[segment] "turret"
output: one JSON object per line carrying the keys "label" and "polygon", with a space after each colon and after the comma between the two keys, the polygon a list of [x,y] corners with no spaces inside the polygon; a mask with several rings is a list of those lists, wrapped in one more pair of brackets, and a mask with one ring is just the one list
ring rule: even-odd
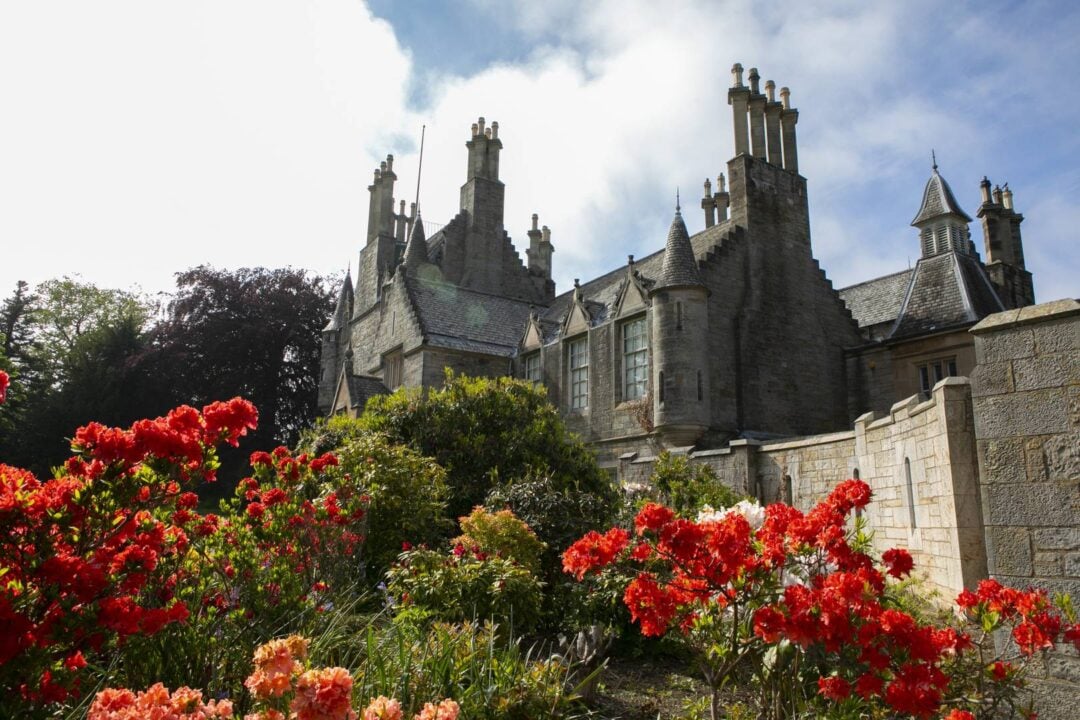
{"label": "turret", "polygon": [[990,181],[985,176],[980,184],[982,203],[977,213],[983,227],[985,259],[987,272],[997,288],[998,293],[1006,307],[1013,308],[1034,304],[1033,280],[1030,273],[1026,271],[1020,225],[1024,218],[1022,214],[1016,212],[1013,206],[1013,195],[1007,184],[1003,188],[995,186],[992,192]]}
{"label": "turret", "polygon": [[660,272],[650,292],[653,353],[652,382],[654,427],[668,446],[685,446],[695,443],[709,426],[710,402],[707,345],[703,340],[708,336],[708,289],[703,282],[685,224],[678,206],[669,231]]}
{"label": "turret", "polygon": [[972,220],[959,206],[949,185],[940,174],[934,157],[932,168],[932,174],[925,187],[922,202],[918,212],[911,224],[919,230],[922,257],[925,258],[952,251],[970,255],[970,236],[968,225]]}
{"label": "turret", "polygon": [[419,271],[420,267],[428,262],[428,249],[422,219],[418,214],[412,227],[413,228],[404,252],[403,265],[407,274],[414,275]]}

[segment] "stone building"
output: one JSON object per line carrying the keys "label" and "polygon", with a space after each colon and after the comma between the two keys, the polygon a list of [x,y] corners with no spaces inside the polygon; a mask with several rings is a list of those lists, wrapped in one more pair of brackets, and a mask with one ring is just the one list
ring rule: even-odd
{"label": "stone building", "polygon": [[969,374],[975,358],[967,329],[989,313],[1033,302],[1031,276],[1024,268],[1019,215],[1013,209],[1011,192],[982,185],[986,264],[981,261],[968,232],[969,221],[935,164],[915,220],[922,256],[915,268],[836,291],[812,255],[805,179],[798,174],[796,121],[788,89],[761,82],[758,72],[735,65],[728,99],[733,111],[735,154],[701,201],[706,228],[690,237],[678,206],[663,249],[556,294],[552,278],[552,235],[534,214],[523,259],[505,230],[498,123],[472,125],[459,213],[429,237],[415,208],[395,207],[393,156],[377,169],[371,186],[367,240],[358,257],[356,286],[346,277],[333,318],[324,332],[319,404],[323,412],[357,412],[370,395],[399,387],[439,385],[446,367],[472,375],[514,375],[542,383],[573,429],[594,446],[603,465],[614,468],[622,454],[680,447],[721,448],[733,440],[804,435],[842,429],[866,410],[887,410],[899,397],[928,391],[941,377]]}

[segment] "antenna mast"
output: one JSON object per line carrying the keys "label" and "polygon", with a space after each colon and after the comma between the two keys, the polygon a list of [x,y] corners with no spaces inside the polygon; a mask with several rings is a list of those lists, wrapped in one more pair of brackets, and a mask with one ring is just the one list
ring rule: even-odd
{"label": "antenna mast", "polygon": [[417,209],[417,213],[419,216],[419,199],[422,164],[424,144],[426,129],[426,123],[422,127],[422,131],[418,167],[415,204]]}

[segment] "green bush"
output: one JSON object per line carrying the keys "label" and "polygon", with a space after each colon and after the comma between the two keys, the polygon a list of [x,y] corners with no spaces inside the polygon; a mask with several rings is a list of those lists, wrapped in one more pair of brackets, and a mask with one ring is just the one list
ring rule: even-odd
{"label": "green bush", "polygon": [[665,450],[659,455],[650,481],[659,494],[659,499],[682,515],[695,515],[705,504],[715,509],[731,507],[744,498],[722,483],[712,468],[707,465],[692,463],[684,456],[673,455]]}
{"label": "green bush", "polygon": [[481,507],[477,507],[467,516],[460,518],[460,524],[463,534],[451,541],[455,545],[513,561],[534,574],[539,573],[542,554],[546,547],[527,524],[519,519],[509,510],[490,512]]}
{"label": "green bush", "polygon": [[406,607],[415,606],[430,613],[433,618],[454,622],[469,620],[490,620],[514,632],[527,632],[535,628],[539,620],[542,599],[541,584],[533,573],[513,561],[480,553],[475,554],[459,545],[451,553],[445,554],[426,549],[413,550],[402,554],[400,562],[390,570],[389,592]]}
{"label": "green bush", "polygon": [[338,476],[346,477],[370,496],[364,568],[371,581],[382,577],[399,555],[404,543],[437,545],[449,534],[453,525],[446,516],[446,473],[438,464],[403,445],[390,442],[385,436],[370,431],[358,420],[340,415],[319,423],[302,437],[299,449],[312,453],[333,452],[339,459]]}
{"label": "green bush", "polygon": [[462,516],[484,500],[491,488],[502,482],[513,482],[537,473],[548,474],[556,490],[585,492],[608,498],[615,494],[610,480],[597,466],[591,451],[568,430],[557,411],[548,401],[543,391],[524,381],[507,378],[471,378],[447,372],[445,385],[441,390],[399,389],[395,394],[371,398],[360,421],[368,429],[386,434],[392,442],[401,442],[434,459],[447,471],[450,517]]}

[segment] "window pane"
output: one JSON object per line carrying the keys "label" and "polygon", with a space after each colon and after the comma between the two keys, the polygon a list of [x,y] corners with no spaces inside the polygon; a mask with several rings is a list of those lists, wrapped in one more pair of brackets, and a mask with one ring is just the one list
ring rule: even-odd
{"label": "window pane", "polygon": [[623,325],[623,398],[627,401],[643,397],[647,388],[648,360],[646,327],[644,318],[639,318],[628,322]]}

